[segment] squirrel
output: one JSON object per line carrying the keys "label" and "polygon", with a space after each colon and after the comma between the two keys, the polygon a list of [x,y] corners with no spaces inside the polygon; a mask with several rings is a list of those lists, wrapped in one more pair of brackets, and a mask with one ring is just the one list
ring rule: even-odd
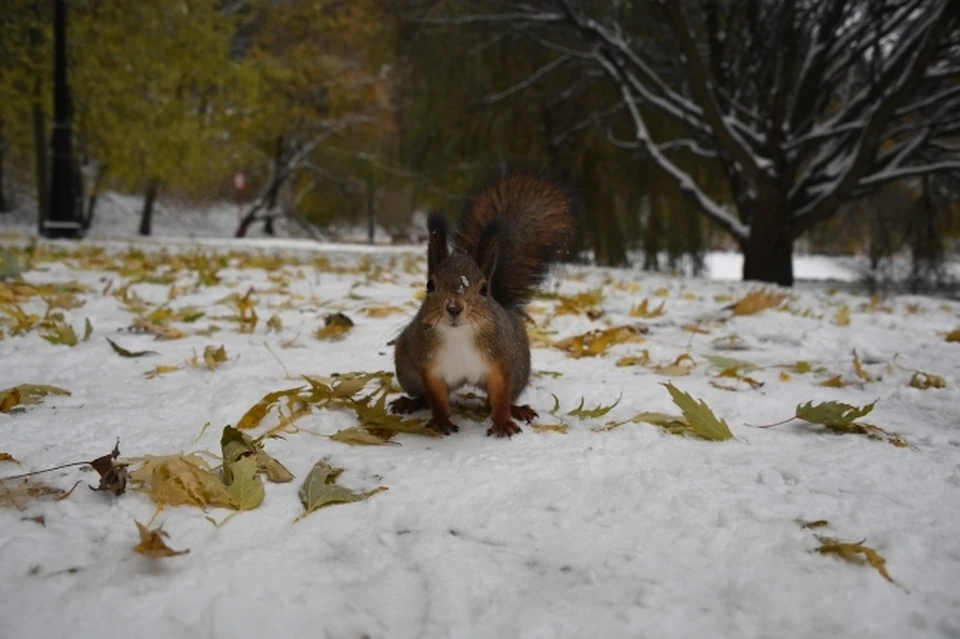
{"label": "squirrel", "polygon": [[531,367],[530,348],[525,325],[525,308],[536,286],[543,282],[551,264],[563,258],[573,242],[576,224],[573,200],[560,182],[534,171],[513,169],[501,171],[467,203],[453,233],[453,251],[449,247],[446,215],[437,211],[429,213],[426,294],[419,311],[395,341],[395,365],[398,382],[407,395],[390,402],[391,411],[408,414],[428,407],[432,414],[427,426],[444,435],[460,430],[451,420],[449,393],[469,383],[485,391],[493,422],[486,434],[504,438],[522,432],[514,419],[530,423],[538,414],[528,405],[513,404],[529,382]]}

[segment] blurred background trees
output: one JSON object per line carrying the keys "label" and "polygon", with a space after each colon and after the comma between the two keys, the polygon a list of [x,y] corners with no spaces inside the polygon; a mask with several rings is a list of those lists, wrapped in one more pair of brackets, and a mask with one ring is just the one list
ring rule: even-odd
{"label": "blurred background trees", "polygon": [[[97,195],[108,190],[142,195],[141,232],[149,234],[155,201],[176,197],[201,204],[233,199],[233,173],[244,172],[247,196],[235,233],[243,236],[252,226],[271,232],[280,217],[315,237],[339,227],[362,228],[370,239],[416,239],[413,215],[434,207],[457,213],[473,187],[502,162],[544,166],[569,178],[584,204],[583,254],[602,264],[697,272],[708,248],[743,251],[747,278],[790,284],[792,250],[863,254],[880,270],[891,255],[911,255],[916,282],[936,280],[960,227],[960,5],[946,0],[640,0],[599,3],[571,0],[260,0],[70,0],[70,56],[75,142],[89,217],[95,220]],[[47,0],[7,0],[0,19],[0,215],[18,205],[46,206],[51,111],[52,9]]]}

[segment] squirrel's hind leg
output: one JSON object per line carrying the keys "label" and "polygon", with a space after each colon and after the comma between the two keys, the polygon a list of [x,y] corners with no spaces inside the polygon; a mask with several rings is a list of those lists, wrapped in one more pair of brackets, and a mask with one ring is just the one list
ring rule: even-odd
{"label": "squirrel's hind leg", "polygon": [[409,414],[423,410],[429,407],[425,396],[415,397],[402,396],[390,402],[389,406],[391,411],[395,413],[405,414]]}

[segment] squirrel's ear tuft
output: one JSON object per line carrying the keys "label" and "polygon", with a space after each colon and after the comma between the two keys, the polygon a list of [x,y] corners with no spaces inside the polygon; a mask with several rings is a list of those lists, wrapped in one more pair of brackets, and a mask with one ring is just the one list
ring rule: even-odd
{"label": "squirrel's ear tuft", "polygon": [[482,231],[475,256],[476,263],[480,268],[487,282],[492,282],[499,257],[499,245],[503,235],[504,221],[496,218],[487,222]]}
{"label": "squirrel's ear tuft", "polygon": [[428,277],[432,277],[438,266],[449,256],[449,250],[447,242],[447,220],[443,213],[438,211],[434,211],[429,214],[427,222],[427,228],[429,232],[428,255]]}

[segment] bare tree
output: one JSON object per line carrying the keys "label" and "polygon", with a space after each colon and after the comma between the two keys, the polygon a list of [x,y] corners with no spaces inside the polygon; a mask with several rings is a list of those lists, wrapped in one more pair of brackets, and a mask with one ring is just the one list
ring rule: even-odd
{"label": "bare tree", "polygon": [[[642,154],[673,178],[698,209],[734,237],[744,254],[743,278],[792,285],[792,244],[801,234],[835,214],[842,202],[868,194],[884,183],[942,172],[960,172],[960,2],[953,0],[639,0],[602,3],[585,0],[528,0],[521,4],[482,0],[466,5],[467,14],[451,15],[449,5],[435,6],[425,21],[497,32],[500,37],[535,41],[554,54],[553,60],[516,85],[498,90],[491,100],[516,93],[569,65],[579,65],[585,74],[601,72],[618,97],[608,108],[584,115],[581,126],[602,119],[612,142]],[[722,169],[729,187],[726,201],[706,192],[677,160],[689,153]],[[681,125],[682,137],[656,140],[651,133],[664,121]]]}

